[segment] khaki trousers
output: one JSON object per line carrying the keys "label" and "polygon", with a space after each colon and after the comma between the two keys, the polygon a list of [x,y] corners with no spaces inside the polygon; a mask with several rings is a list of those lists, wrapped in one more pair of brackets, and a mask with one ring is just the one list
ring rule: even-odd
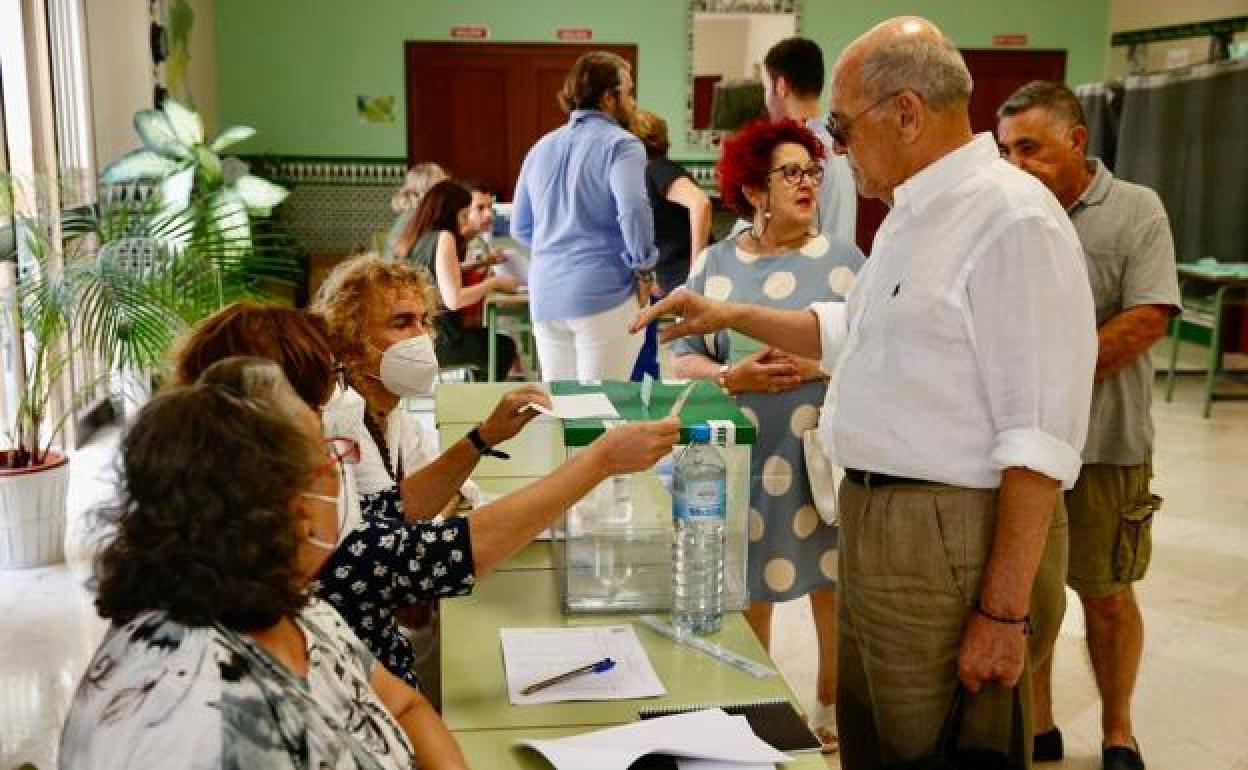
{"label": "khaki trousers", "polygon": [[[937,750],[938,739],[957,684],[957,662],[965,624],[978,601],[981,576],[993,542],[997,516],[997,492],[937,485],[894,485],[870,489],[847,480],[840,487],[841,532],[837,719],[843,770],[875,770],[883,764],[928,756]],[[1064,608],[1064,582],[1067,544],[1065,511],[1060,496],[1033,593],[1032,611],[1037,633],[1029,643],[1028,661],[1016,692],[994,685],[966,699],[960,745],[1010,751],[1013,697],[1022,697],[1024,720],[1024,767],[1030,767],[1030,671],[1035,654],[1050,655]]]}

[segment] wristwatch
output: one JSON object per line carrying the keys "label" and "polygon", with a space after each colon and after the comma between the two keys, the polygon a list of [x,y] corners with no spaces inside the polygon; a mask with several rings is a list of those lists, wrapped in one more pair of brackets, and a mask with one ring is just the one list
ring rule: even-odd
{"label": "wristwatch", "polygon": [[488,456],[506,460],[510,459],[510,455],[492,447],[483,439],[480,433],[480,425],[477,426],[470,430],[466,437],[478,452],[481,456]]}

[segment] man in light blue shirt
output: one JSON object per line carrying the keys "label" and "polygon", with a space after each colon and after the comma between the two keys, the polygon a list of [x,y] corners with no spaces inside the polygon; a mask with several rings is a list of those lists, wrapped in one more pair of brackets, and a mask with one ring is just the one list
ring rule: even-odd
{"label": "man in light blue shirt", "polygon": [[529,278],[532,320],[544,380],[627,380],[644,338],[627,333],[640,296],[648,296],[658,255],[654,242],[652,214],[644,182],[646,156],[642,142],[629,132],[635,109],[630,68],[625,60],[608,52],[591,52],[581,57],[570,72],[558,98],[569,115],[568,123],[542,137],[527,154],[516,185],[511,224],[511,236],[529,247],[532,255]]}

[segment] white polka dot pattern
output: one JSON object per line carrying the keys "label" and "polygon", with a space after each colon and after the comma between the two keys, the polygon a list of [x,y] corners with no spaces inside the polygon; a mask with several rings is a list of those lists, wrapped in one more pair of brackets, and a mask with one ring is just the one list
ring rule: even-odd
{"label": "white polka dot pattern", "polygon": [[777,454],[771,456],[764,462],[762,484],[766,493],[777,497],[785,494],[789,489],[793,480],[793,471],[791,465],[783,456]]}
{"label": "white polka dot pattern", "polygon": [[825,577],[831,579],[836,579],[838,574],[838,552],[835,550],[826,550],[820,558],[819,563],[820,570]]}
{"label": "white polka dot pattern", "polygon": [[764,294],[769,298],[777,301],[782,300],[790,296],[796,287],[797,281],[793,273],[786,271],[774,272],[766,278],[762,288]]}
{"label": "white polka dot pattern", "polygon": [[770,590],[777,592],[783,592],[789,590],[793,585],[796,578],[796,570],[792,562],[784,558],[775,558],[768,562],[764,570],[764,581]]}
{"label": "white polka dot pattern", "polygon": [[800,539],[804,540],[810,537],[817,527],[820,521],[819,516],[815,508],[810,505],[804,505],[797,510],[794,516],[793,523],[793,530],[795,535]]}
{"label": "white polka dot pattern", "polygon": [[804,255],[813,258],[821,257],[827,254],[830,248],[830,243],[826,235],[820,234],[811,239],[803,246],[798,250]]}
{"label": "white polka dot pattern", "polygon": [[856,278],[853,272],[847,267],[841,266],[834,269],[829,273],[828,282],[831,289],[842,296],[847,295],[856,282]]}
{"label": "white polka dot pattern", "polygon": [[753,264],[760,258],[759,254],[750,252],[738,247],[735,250],[736,256],[739,261],[745,264]]}
{"label": "white polka dot pattern", "polygon": [[797,407],[793,412],[790,418],[790,429],[794,436],[801,439],[806,431],[814,429],[817,424],[819,416],[819,408],[810,404],[804,404]]}
{"label": "white polka dot pattern", "polygon": [[751,407],[745,406],[741,406],[740,408],[742,412],[746,417],[754,426],[756,429],[760,427],[759,418],[756,412]]}
{"label": "white polka dot pattern", "polygon": [[731,294],[733,286],[732,280],[726,276],[720,275],[715,275],[706,279],[704,294],[708,298],[721,301],[727,299]]}

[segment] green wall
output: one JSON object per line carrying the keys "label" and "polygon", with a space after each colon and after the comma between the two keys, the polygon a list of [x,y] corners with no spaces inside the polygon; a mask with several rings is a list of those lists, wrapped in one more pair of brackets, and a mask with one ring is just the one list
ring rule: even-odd
{"label": "green wall", "polygon": [[[447,40],[453,24],[484,24],[495,41],[553,41],[556,27],[588,26],[598,42],[636,43],[638,47],[638,103],[668,118],[675,157],[702,157],[684,146],[688,33],[686,4],[681,0],[355,0],[216,0],[218,99],[221,125],[245,124],[257,128],[258,136],[239,149],[248,153],[385,157],[405,156],[403,46],[405,40]],[[1101,78],[1107,43],[1107,0],[910,0],[803,0],[802,33],[820,42],[830,63],[844,45],[879,20],[902,13],[919,13],[932,19],[962,47],[990,47],[993,33],[1028,33],[1032,48],[1068,48],[1068,79],[1072,84]],[[359,123],[355,113],[356,95],[395,95],[397,122],[384,125]]]}

